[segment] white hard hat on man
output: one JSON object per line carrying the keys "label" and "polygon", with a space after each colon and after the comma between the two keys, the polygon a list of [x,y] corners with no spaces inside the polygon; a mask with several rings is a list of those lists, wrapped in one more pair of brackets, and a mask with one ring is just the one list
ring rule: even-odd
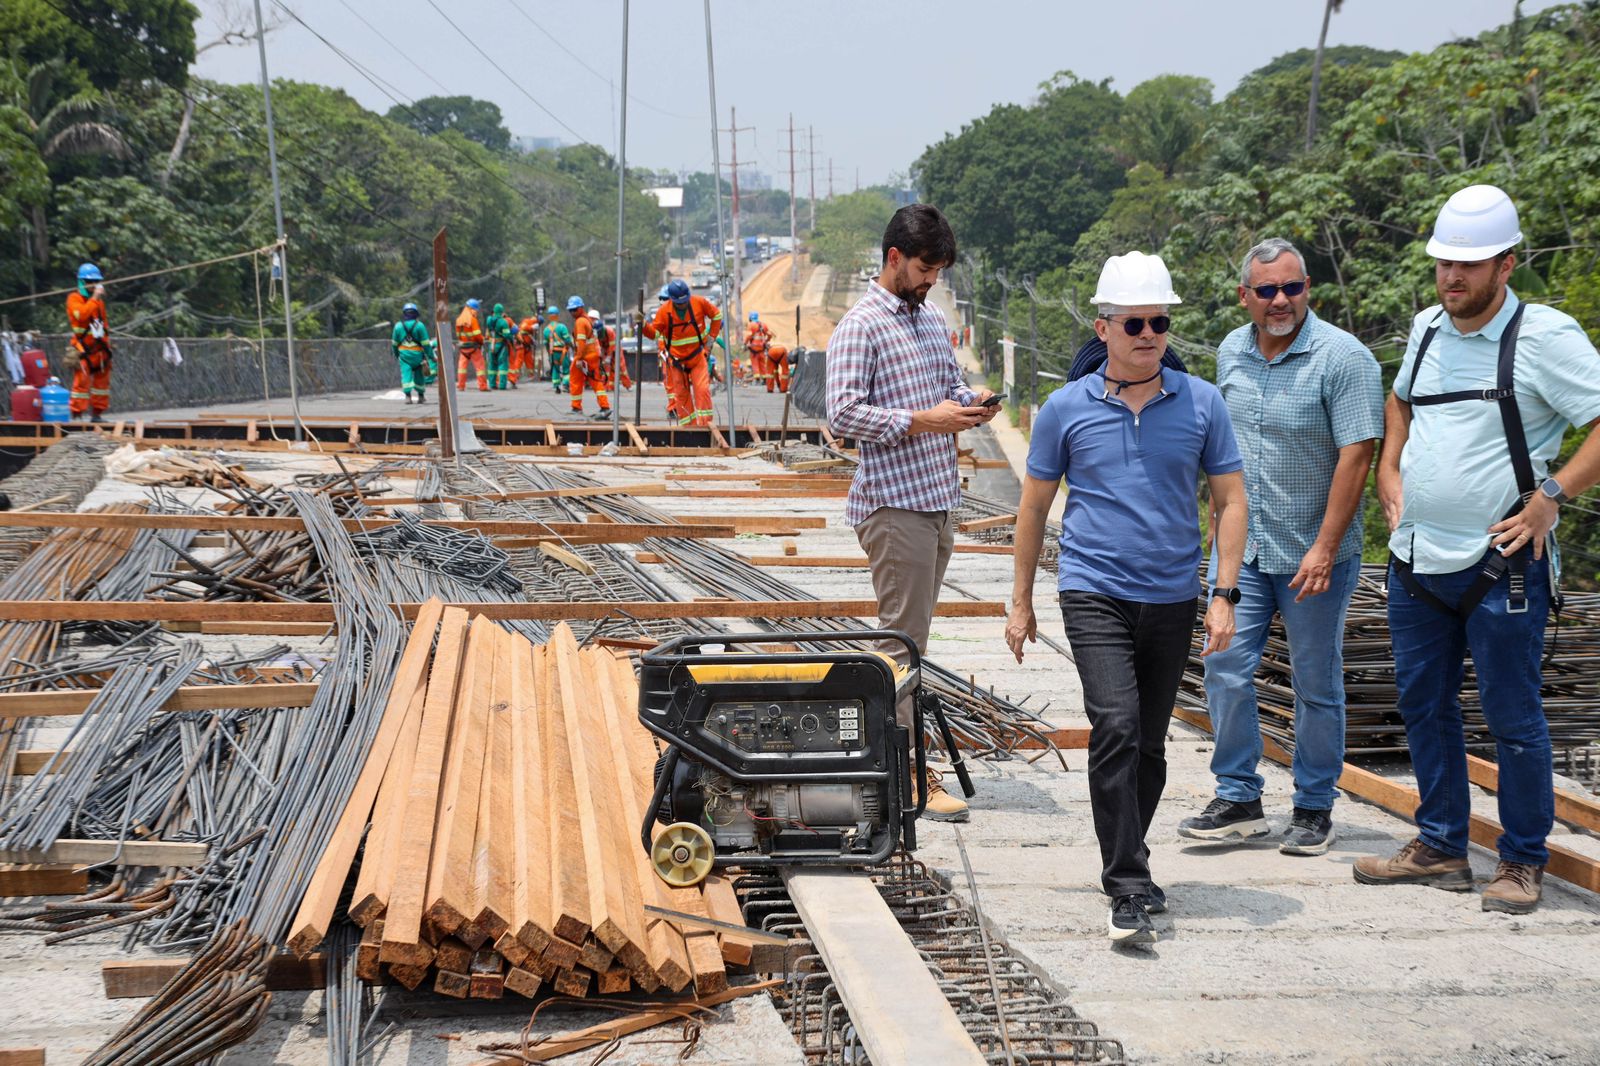
{"label": "white hard hat on man", "polygon": [[1448,199],[1438,214],[1432,236],[1426,246],[1427,254],[1435,259],[1459,262],[1475,262],[1488,259],[1520,244],[1523,239],[1515,206],[1504,191],[1494,185],[1478,184],[1461,189]]}
{"label": "white hard hat on man", "polygon": [[1182,300],[1173,289],[1170,273],[1163,259],[1158,255],[1132,251],[1122,255],[1108,258],[1103,267],[1095,293],[1091,298],[1092,303],[1104,306],[1134,307],[1158,305],[1163,306],[1181,304]]}

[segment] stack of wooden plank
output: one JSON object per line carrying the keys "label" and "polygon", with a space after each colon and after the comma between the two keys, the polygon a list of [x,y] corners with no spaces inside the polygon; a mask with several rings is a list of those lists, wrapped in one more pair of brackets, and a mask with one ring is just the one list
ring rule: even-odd
{"label": "stack of wooden plank", "polygon": [[268,483],[246,474],[242,465],[227,465],[205,456],[187,457],[165,449],[160,455],[151,456],[137,469],[123,472],[120,476],[126,480],[145,485],[189,485],[220,490],[232,490],[242,487],[254,490],[264,490],[271,487]]}
{"label": "stack of wooden plank", "polygon": [[[357,873],[347,912],[364,930],[357,971],[369,981],[386,975],[413,989],[432,977],[435,990],[451,996],[500,997],[506,989],[530,997],[543,986],[571,996],[692,986],[701,997],[727,988],[724,957],[749,959],[749,943],[711,931],[677,927],[646,912],[646,905],[743,924],[726,882],[710,890],[669,888],[654,875],[637,834],[652,788],[656,748],[636,717],[637,685],[629,660],[606,648],[580,649],[570,629],[561,624],[547,645],[535,645],[488,620],[434,602],[424,606],[394,681],[384,721],[348,807],[295,922],[290,948],[304,956],[321,944],[350,873]],[[359,864],[353,860],[364,830],[367,842]]]}

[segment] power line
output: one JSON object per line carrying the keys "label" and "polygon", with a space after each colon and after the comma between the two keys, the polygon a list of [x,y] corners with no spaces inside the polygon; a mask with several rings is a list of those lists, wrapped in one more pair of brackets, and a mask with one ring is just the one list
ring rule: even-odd
{"label": "power line", "polygon": [[[487,51],[479,51],[481,58],[497,71],[515,88],[532,103],[575,137],[583,144],[593,147],[599,148],[574,129],[530,93],[495,61]],[[454,31],[477,51],[477,46],[469,35],[463,30],[432,0],[426,1]]]}
{"label": "power line", "polygon": [[[579,53],[572,50],[563,40],[552,33],[529,15],[515,0],[506,1],[520,15],[594,76],[610,85],[612,80],[588,64]],[[627,98],[634,103],[668,117],[680,120],[693,122],[698,121],[695,117],[675,113],[655,106],[630,93]]]}
{"label": "power line", "polygon": [[393,50],[399,54],[414,68],[443,92],[449,93],[449,89],[441,83],[425,68],[412,59],[404,50],[393,44],[387,37],[345,0],[338,0],[341,4],[376,36]]}

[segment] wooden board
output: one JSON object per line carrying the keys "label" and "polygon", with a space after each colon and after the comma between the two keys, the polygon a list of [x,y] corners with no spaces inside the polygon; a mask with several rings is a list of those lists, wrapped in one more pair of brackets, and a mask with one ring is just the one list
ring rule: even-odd
{"label": "wooden board", "polygon": [[[828,518],[821,516],[784,515],[744,515],[740,516],[722,515],[673,515],[678,520],[692,527],[698,525],[718,525],[731,522],[739,533],[768,532],[780,530],[820,529],[828,527]],[[670,537],[678,534],[669,532],[658,535]]]}
{"label": "wooden board", "polygon": [[135,866],[166,866],[193,867],[205,864],[209,850],[207,844],[157,841],[128,841],[124,842],[82,839],[58,839],[52,846],[42,849],[0,849],[0,864],[42,864],[49,865],[72,864]]}
{"label": "wooden board", "polygon": [[[1600,833],[1600,802],[1593,798],[1557,788],[1554,793],[1555,811],[1556,818],[1566,823]],[[1469,754],[1467,758],[1468,764],[1468,777],[1471,782],[1490,791],[1499,791],[1499,777],[1497,764]]]}
{"label": "wooden board", "polygon": [[0,1048],[0,1066],[46,1066],[46,1050],[42,1047],[32,1047],[30,1048]]}
{"label": "wooden board", "polygon": [[[159,709],[164,712],[250,708],[305,707],[312,705],[318,687],[316,683],[261,683],[181,686]],[[99,689],[25,693],[0,693],[0,719],[72,715],[81,714],[99,694]]]}
{"label": "wooden board", "polygon": [[447,608],[442,616],[434,664],[430,674],[423,719],[399,834],[394,878],[385,915],[384,939],[379,954],[383,962],[425,967],[432,960],[432,951],[423,944],[421,927],[430,862],[432,838],[448,738],[452,725],[462,648],[468,623],[464,612]]}
{"label": "wooden board", "polygon": [[80,895],[87,891],[88,876],[86,867],[69,865],[20,864],[0,866],[0,896],[12,897],[41,895]]}
{"label": "wooden board", "polygon": [[[143,998],[155,995],[175,976],[189,965],[190,960],[181,956],[143,959],[109,960],[101,964],[102,981],[106,999]],[[266,984],[271,991],[319,989],[325,987],[326,959],[321,955],[313,955],[303,959],[285,955],[271,955],[267,961]]]}
{"label": "wooden board", "polygon": [[[584,828],[579,816],[580,796],[574,779],[566,721],[561,704],[561,685],[554,656],[547,647],[536,649],[535,672],[539,711],[543,726],[542,769],[547,796],[548,840],[546,854],[562,857],[562,861],[552,862],[551,885],[552,934],[572,945],[581,945],[591,930],[589,871],[583,839]],[[589,807],[589,797],[582,797],[582,807]]]}
{"label": "wooden board", "polygon": [[987,1062],[962,1025],[922,959],[866,874],[841,870],[795,868],[782,873],[786,887],[852,1018],[857,1020],[857,1033],[874,1066],[919,1066],[936,1062],[944,1066],[978,1066]]}
{"label": "wooden board", "polygon": [[[449,739],[447,769],[439,790],[440,799],[433,833],[433,844],[424,915],[440,932],[459,935],[473,949],[483,943],[482,937],[462,928],[477,914],[473,902],[473,851],[488,733],[489,699],[493,681],[494,635],[496,625],[480,617],[471,623],[456,701],[455,723]],[[467,966],[461,965],[458,972],[466,973]]]}
{"label": "wooden board", "polygon": [[549,845],[548,800],[542,752],[544,741],[535,671],[533,647],[526,640],[515,640],[512,668],[513,742],[517,750],[512,777],[517,832],[517,868],[526,873],[514,883],[514,917],[511,931],[531,954],[542,954],[551,940],[554,923],[551,913],[551,863],[533,861],[534,857],[544,855]]}
{"label": "wooden board", "polygon": [[961,523],[957,526],[958,532],[969,533],[991,530],[1015,525],[1017,521],[1017,514],[995,516]]}
{"label": "wooden board", "polygon": [[374,805],[372,824],[348,911],[350,917],[366,929],[381,925],[394,875],[399,849],[399,840],[424,713],[427,685],[425,679],[413,692],[401,735],[397,740]]}
{"label": "wooden board", "polygon": [[[879,602],[865,599],[837,600],[750,601],[719,599],[711,601],[608,601],[588,602],[542,601],[446,604],[474,615],[493,619],[596,620],[622,613],[645,620],[716,617],[753,618],[878,617]],[[338,608],[332,603],[205,603],[149,601],[0,601],[0,621],[135,621],[178,620],[209,621],[230,618],[291,622],[333,622]],[[936,603],[933,614],[937,617],[1005,617],[1005,605],[997,601],[957,601]],[[403,617],[413,618],[422,605],[411,603],[393,605]]]}
{"label": "wooden board", "polygon": [[[105,529],[187,529],[217,531],[305,531],[305,524],[301,518],[272,516],[163,514],[134,513],[14,512],[0,512],[0,528],[11,527]],[[597,536],[597,532],[583,523],[488,519],[458,519],[454,520],[431,520],[426,524],[441,528],[476,531],[484,535],[546,536],[557,540],[569,536]],[[700,523],[684,519],[677,523],[614,523],[614,529],[605,531],[623,542],[662,536],[701,538],[725,538],[733,535],[726,520]],[[346,531],[357,533],[400,524],[400,519],[342,519]]]}

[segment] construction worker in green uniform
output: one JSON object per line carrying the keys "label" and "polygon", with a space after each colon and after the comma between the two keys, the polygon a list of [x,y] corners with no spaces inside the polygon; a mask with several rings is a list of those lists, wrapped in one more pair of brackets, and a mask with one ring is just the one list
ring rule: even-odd
{"label": "construction worker in green uniform", "polygon": [[503,304],[496,303],[486,325],[485,331],[488,343],[487,370],[491,388],[500,390],[509,388],[510,346],[516,327],[507,314]]}
{"label": "construction worker in green uniform", "polygon": [[552,305],[547,310],[547,323],[543,331],[543,339],[549,355],[552,381],[555,391],[559,394],[566,394],[569,389],[571,359],[574,343],[570,329],[559,320],[560,310]]}
{"label": "construction worker in green uniform", "polygon": [[407,405],[425,403],[425,386],[435,378],[436,371],[429,373],[436,364],[432,355],[435,343],[431,338],[415,304],[409,302],[404,305],[402,319],[394,327],[391,340],[392,351],[400,366],[402,390],[405,394]]}

